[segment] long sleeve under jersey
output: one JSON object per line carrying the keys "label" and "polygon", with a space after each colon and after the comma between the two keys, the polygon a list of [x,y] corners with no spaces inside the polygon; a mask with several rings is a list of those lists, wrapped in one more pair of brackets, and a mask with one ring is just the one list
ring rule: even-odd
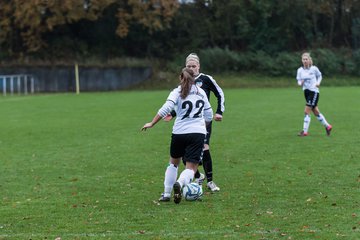
{"label": "long sleeve under jersey", "polygon": [[161,117],[164,117],[174,109],[176,113],[176,119],[174,123],[173,130],[172,132],[175,134],[198,133],[206,134],[206,127],[205,122],[210,122],[213,116],[213,112],[210,104],[206,95],[205,91],[193,84],[189,94],[184,100],[180,96],[180,92],[181,88],[180,86],[174,89],[169,95],[166,102],[164,104],[159,110],[158,113]]}

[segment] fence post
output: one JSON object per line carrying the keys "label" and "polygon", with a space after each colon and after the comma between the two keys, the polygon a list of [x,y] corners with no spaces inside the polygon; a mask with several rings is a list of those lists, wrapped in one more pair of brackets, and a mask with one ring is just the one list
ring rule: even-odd
{"label": "fence post", "polygon": [[23,75],[24,83],[24,94],[27,95],[28,93],[27,79],[26,75]]}
{"label": "fence post", "polygon": [[16,77],[12,76],[10,78],[10,92],[12,96],[14,93],[14,78]]}
{"label": "fence post", "polygon": [[78,64],[76,62],[75,64],[75,74],[76,90],[76,94],[79,94],[80,93],[80,89],[79,76]]}
{"label": "fence post", "polygon": [[19,75],[17,78],[17,89],[19,96],[21,93],[21,80]]}
{"label": "fence post", "polygon": [[34,77],[32,76],[30,76],[31,86],[31,94],[35,93],[34,92]]}
{"label": "fence post", "polygon": [[6,77],[1,78],[3,79],[3,96],[6,96]]}

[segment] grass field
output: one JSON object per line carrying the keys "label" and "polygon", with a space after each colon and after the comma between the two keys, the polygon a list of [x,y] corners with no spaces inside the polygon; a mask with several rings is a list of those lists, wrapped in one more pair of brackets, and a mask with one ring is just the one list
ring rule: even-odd
{"label": "grass field", "polygon": [[0,239],[102,239],[348,239],[360,239],[360,176],[359,87],[323,87],[318,107],[333,126],[332,136],[327,137],[323,128],[313,116],[309,137],[301,138],[295,136],[302,127],[304,102],[302,92],[299,88],[263,89],[225,89],[226,99],[226,110],[223,123],[214,123],[211,146],[214,163],[214,180],[221,188],[220,193],[212,194],[206,191],[202,202],[160,203],[156,202],[162,192],[164,171],[167,164],[172,123],[161,122],[156,127],[145,132],[139,132],[144,123],[151,120],[168,95],[169,91],[129,91],[109,93],[56,94],[50,95],[0,97],[0,201]]}

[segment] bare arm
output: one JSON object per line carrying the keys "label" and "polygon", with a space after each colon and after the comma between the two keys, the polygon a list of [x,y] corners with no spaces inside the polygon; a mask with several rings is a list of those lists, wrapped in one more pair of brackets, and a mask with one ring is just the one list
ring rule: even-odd
{"label": "bare arm", "polygon": [[158,122],[163,118],[158,114],[156,114],[151,122],[145,124],[141,129],[141,131],[146,131],[146,129],[151,128]]}

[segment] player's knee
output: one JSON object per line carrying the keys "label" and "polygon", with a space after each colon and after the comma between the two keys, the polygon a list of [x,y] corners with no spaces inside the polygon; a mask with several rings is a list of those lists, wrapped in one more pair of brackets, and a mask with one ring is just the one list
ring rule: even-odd
{"label": "player's knee", "polygon": [[320,114],[319,110],[316,108],[314,108],[313,111],[314,115],[317,116]]}

